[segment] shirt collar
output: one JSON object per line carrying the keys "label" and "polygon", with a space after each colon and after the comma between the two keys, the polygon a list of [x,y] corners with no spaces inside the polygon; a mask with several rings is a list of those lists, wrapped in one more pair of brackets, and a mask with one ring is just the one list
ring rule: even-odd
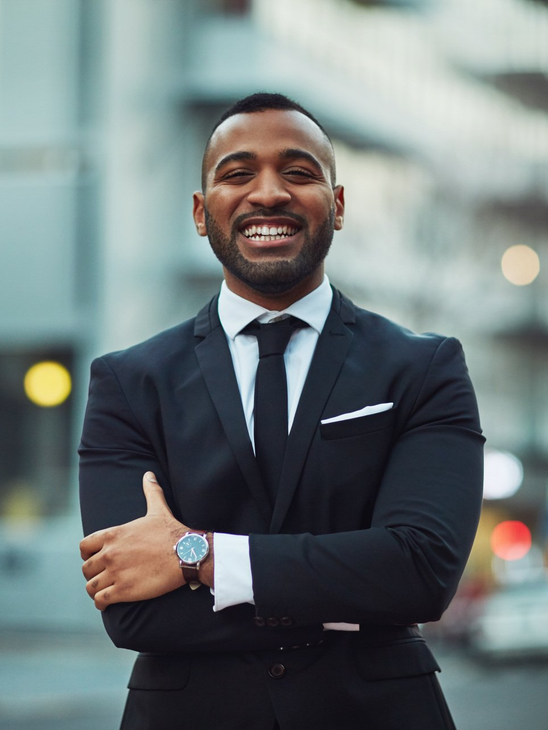
{"label": "shirt collar", "polygon": [[326,274],[322,282],[315,290],[280,312],[269,310],[237,295],[228,288],[225,281],[222,282],[218,303],[218,313],[223,328],[228,336],[232,339],[246,326],[255,319],[267,322],[283,314],[292,315],[301,319],[320,334],[330,311],[333,293]]}

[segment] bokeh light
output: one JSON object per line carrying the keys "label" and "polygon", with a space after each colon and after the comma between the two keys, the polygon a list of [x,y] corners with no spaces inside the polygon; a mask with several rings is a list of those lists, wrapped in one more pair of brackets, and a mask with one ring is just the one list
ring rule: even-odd
{"label": "bokeh light", "polygon": [[493,551],[496,556],[504,560],[510,561],[519,560],[525,556],[531,548],[532,542],[531,533],[529,529],[523,522],[517,521],[505,521],[498,524],[494,529],[491,535],[491,546]]}
{"label": "bokeh light", "polygon": [[508,498],[514,495],[520,487],[523,481],[523,467],[521,461],[513,454],[509,452],[492,450],[488,450],[485,454],[484,487],[484,499],[499,499]]}
{"label": "bokeh light", "polygon": [[24,379],[24,387],[27,397],[34,403],[42,407],[52,407],[60,405],[67,399],[71,392],[72,386],[72,382],[70,374],[66,368],[60,363],[53,361],[44,361],[34,364],[27,372]]}
{"label": "bokeh light", "polygon": [[524,245],[514,245],[507,249],[502,258],[501,265],[503,274],[508,281],[517,286],[522,286],[530,284],[535,280],[539,273],[540,269],[540,261],[537,253],[531,247]]}

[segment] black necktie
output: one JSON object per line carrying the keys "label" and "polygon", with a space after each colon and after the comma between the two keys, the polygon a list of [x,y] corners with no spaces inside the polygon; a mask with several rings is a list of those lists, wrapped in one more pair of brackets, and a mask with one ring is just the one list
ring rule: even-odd
{"label": "black necktie", "polygon": [[272,323],[264,324],[253,322],[245,328],[243,332],[257,337],[259,350],[259,360],[256,377],[254,403],[254,429],[255,453],[261,474],[274,504],[280,477],[288,433],[288,402],[286,373],[284,359],[284,353],[292,333],[298,328],[308,326],[303,322],[293,316]]}

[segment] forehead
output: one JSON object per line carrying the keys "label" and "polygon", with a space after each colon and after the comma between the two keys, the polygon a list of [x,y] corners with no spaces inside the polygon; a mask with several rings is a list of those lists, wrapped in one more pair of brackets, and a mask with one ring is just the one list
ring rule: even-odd
{"label": "forehead", "polygon": [[215,131],[211,139],[206,160],[207,173],[213,168],[227,155],[243,151],[255,153],[259,159],[264,156],[275,155],[286,149],[301,149],[314,155],[328,172],[332,163],[333,152],[330,143],[320,128],[310,119],[299,112],[292,110],[265,110],[265,111],[234,115],[223,122]]}

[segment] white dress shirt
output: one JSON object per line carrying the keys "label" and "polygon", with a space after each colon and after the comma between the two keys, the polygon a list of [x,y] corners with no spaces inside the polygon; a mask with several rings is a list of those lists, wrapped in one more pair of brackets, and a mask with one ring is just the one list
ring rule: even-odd
{"label": "white dress shirt", "polygon": [[288,433],[290,432],[297,407],[318,339],[329,313],[332,301],[332,291],[328,280],[325,276],[322,284],[309,294],[280,312],[268,310],[233,293],[223,281],[218,304],[219,317],[226,335],[233,362],[250,439],[254,447],[254,398],[255,380],[259,357],[257,338],[253,335],[240,334],[241,330],[254,320],[265,324],[284,315],[292,315],[307,323],[309,327],[296,329],[285,350],[284,359],[286,369],[288,393]]}
{"label": "white dress shirt", "polygon": [[[237,295],[223,282],[218,303],[219,318],[226,334],[242,402],[243,409],[250,439],[254,449],[254,387],[259,357],[257,337],[240,333],[253,319],[265,324],[283,315],[292,315],[307,323],[309,327],[296,329],[292,335],[284,354],[288,392],[288,434],[291,428],[316,345],[330,310],[332,301],[332,292],[328,279],[325,275],[323,282],[312,292],[282,311],[271,311]],[[242,603],[254,603],[248,536],[214,533],[214,553],[215,557],[214,576],[214,611],[219,611],[230,606]],[[340,628],[330,624],[328,628]]]}

